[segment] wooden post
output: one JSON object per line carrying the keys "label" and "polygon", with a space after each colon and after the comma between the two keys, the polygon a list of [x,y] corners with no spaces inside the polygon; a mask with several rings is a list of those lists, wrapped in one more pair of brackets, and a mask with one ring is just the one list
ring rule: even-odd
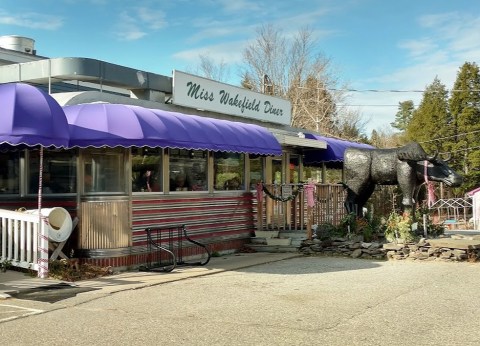
{"label": "wooden post", "polygon": [[257,199],[257,230],[262,232],[263,228],[263,182],[259,182],[256,187]]}
{"label": "wooden post", "polygon": [[307,240],[312,240],[312,224],[313,208],[309,206],[307,206],[307,232],[306,236]]}

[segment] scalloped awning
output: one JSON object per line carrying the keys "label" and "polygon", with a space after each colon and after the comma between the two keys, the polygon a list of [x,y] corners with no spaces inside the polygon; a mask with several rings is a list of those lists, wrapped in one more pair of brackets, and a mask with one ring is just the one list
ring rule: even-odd
{"label": "scalloped awning", "polygon": [[57,147],[67,147],[69,142],[68,130],[68,126],[63,109],[50,95],[39,89],[31,85],[22,83],[8,83],[6,84],[0,84],[0,144],[4,144],[16,146],[36,146],[40,145],[46,147],[54,146]]}
{"label": "scalloped awning", "polygon": [[65,106],[64,109],[69,126],[70,140],[70,147],[114,147],[118,146],[123,147],[142,146],[206,150],[248,153],[263,155],[281,155],[282,149],[275,137],[266,129],[257,125],[230,121],[147,108],[131,105],[100,103]]}
{"label": "scalloped awning", "polygon": [[327,143],[327,148],[324,150],[316,150],[308,151],[305,156],[304,161],[304,165],[312,165],[322,163],[343,163],[344,159],[344,153],[346,149],[350,147],[359,148],[374,149],[374,147],[370,145],[362,143],[353,142],[345,140],[329,137],[312,134],[307,133],[309,134],[305,134],[306,138],[317,139],[315,140],[323,141]]}

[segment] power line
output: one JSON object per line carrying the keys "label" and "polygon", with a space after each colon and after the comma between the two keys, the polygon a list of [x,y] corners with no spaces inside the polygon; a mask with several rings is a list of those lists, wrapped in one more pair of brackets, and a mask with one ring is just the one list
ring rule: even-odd
{"label": "power line", "polygon": [[[400,106],[398,104],[394,105],[384,104],[338,104],[338,106],[349,107],[396,107]],[[416,107],[419,105],[414,105],[412,106]]]}
{"label": "power line", "polygon": [[[426,92],[426,90],[422,90],[412,89],[408,90],[394,89],[361,89],[341,88],[314,88],[314,89],[334,91],[340,91],[355,92],[364,93],[368,92],[379,93],[422,93]],[[450,93],[457,92],[480,92],[480,90],[474,89],[443,89],[446,91]],[[305,87],[298,87],[301,88],[307,88]]]}
{"label": "power line", "polygon": [[480,131],[480,130],[474,130],[476,131],[466,132],[449,136],[437,138],[435,139],[424,141],[420,142],[422,143],[426,143],[433,142],[441,140],[448,139],[460,136],[464,136],[472,134],[479,133]]}

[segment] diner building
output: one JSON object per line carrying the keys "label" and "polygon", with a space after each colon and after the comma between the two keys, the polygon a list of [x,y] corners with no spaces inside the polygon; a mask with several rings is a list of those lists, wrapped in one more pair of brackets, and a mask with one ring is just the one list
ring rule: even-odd
{"label": "diner building", "polygon": [[[284,187],[283,196],[292,195],[309,179],[321,182],[326,162],[341,162],[344,147],[360,144],[331,140],[313,132],[290,127],[291,106],[289,101],[174,70],[170,77],[90,58],[50,58],[37,56],[32,39],[15,36],[0,37],[0,85],[31,85],[51,96],[63,108],[68,124],[69,147],[43,147],[41,166],[39,146],[27,146],[22,143],[1,142],[0,161],[0,210],[36,209],[38,203],[40,166],[42,169],[42,204],[44,208],[62,207],[79,223],[62,246],[65,254],[94,264],[119,268],[134,268],[149,262],[148,230],[185,226],[189,237],[207,246],[209,252],[232,252],[240,250],[258,228],[260,222],[267,229],[276,221],[275,216],[282,215],[281,224],[294,222],[284,213],[277,213],[259,194],[265,193],[258,187],[264,185]],[[188,259],[205,256],[203,247],[183,245],[180,255]],[[307,170],[306,157],[313,168]]]}

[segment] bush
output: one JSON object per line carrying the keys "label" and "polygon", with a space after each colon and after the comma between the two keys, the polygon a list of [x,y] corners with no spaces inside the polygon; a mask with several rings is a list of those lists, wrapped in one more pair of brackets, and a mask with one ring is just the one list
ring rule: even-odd
{"label": "bush", "polygon": [[415,238],[414,232],[412,230],[412,219],[409,214],[405,214],[401,215],[396,213],[397,212],[392,212],[389,216],[386,223],[385,236],[386,239],[391,242],[401,240],[405,242],[409,242],[414,240]]}

